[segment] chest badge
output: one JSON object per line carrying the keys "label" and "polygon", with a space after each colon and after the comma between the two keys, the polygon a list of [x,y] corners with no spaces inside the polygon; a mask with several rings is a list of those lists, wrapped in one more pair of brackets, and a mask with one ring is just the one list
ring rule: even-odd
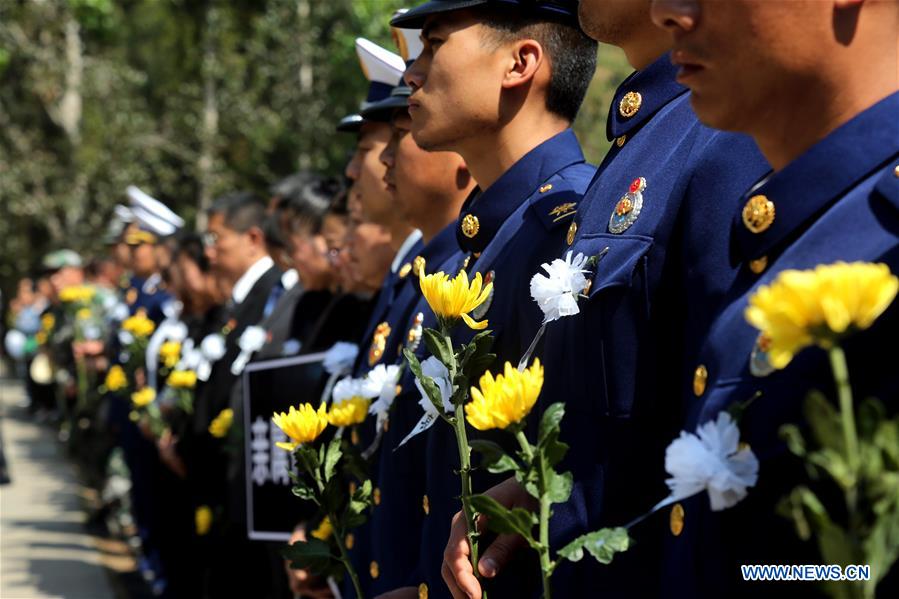
{"label": "chest badge", "polygon": [[[423,329],[422,325],[424,318],[423,312],[418,312],[413,319],[412,325],[407,334],[405,347],[413,352],[417,351],[422,339]],[[403,345],[400,345],[399,354],[402,354]]]}
{"label": "chest badge", "polygon": [[768,353],[770,349],[770,339],[762,332],[756,340],[750,356],[749,370],[752,375],[758,377],[764,377],[770,375],[775,369],[770,363]]}
{"label": "chest badge", "polygon": [[495,271],[492,270],[487,272],[483,279],[483,284],[486,285],[493,282],[494,284],[486,300],[471,312],[472,317],[476,320],[482,320],[486,315],[489,310],[493,300],[496,288],[495,281]]}
{"label": "chest badge", "polygon": [[126,293],[126,302],[128,305],[132,305],[136,302],[138,297],[138,293],[136,289],[130,287]]}
{"label": "chest badge", "polygon": [[378,324],[373,335],[368,357],[369,365],[374,366],[383,356],[387,340],[391,332],[391,328],[387,321]]}
{"label": "chest badge", "polygon": [[631,182],[628,192],[620,198],[614,209],[609,222],[609,232],[616,234],[620,234],[627,230],[638,218],[643,206],[643,192],[647,186],[646,179],[642,177],[638,177]]}

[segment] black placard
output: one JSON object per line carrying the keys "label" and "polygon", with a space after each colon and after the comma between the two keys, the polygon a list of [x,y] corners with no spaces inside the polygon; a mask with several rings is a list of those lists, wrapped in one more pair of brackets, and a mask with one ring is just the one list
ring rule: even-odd
{"label": "black placard", "polygon": [[322,361],[326,353],[319,353],[287,358],[249,363],[243,373],[244,446],[246,469],[247,530],[250,540],[288,541],[297,522],[310,508],[292,494],[289,471],[295,469],[290,453],[274,445],[279,441],[288,441],[285,435],[271,422],[274,412],[286,412],[293,406],[308,402],[317,407],[326,382]]}

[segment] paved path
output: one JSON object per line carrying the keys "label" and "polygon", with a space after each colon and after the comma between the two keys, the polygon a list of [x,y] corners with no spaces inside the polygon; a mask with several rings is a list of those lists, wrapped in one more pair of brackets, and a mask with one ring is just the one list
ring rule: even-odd
{"label": "paved path", "polygon": [[16,383],[0,379],[0,433],[12,482],[0,487],[0,599],[23,599],[63,597],[67,599],[111,599],[115,596],[104,566],[112,556],[101,550],[101,541],[87,534],[84,527],[85,513],[80,507],[79,494],[84,492],[76,480],[73,469],[55,439],[51,428],[33,423],[17,406],[22,398],[22,388]]}

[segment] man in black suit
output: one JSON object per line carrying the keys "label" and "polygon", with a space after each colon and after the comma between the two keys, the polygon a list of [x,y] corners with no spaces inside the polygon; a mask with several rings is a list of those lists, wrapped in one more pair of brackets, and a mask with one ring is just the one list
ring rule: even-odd
{"label": "man in black suit", "polygon": [[[209,535],[213,540],[206,592],[210,596],[268,597],[269,593],[265,586],[266,561],[264,552],[250,550],[245,530],[235,518],[240,507],[229,500],[227,473],[230,445],[239,445],[237,430],[223,438],[214,438],[208,430],[210,422],[223,410],[229,407],[231,391],[239,378],[232,371],[232,365],[241,353],[240,340],[246,328],[257,325],[263,320],[266,305],[282,274],[268,254],[263,229],[266,217],[266,205],[251,193],[233,193],[216,199],[208,212],[208,225],[203,237],[206,254],[211,266],[233,287],[228,304],[226,324],[221,331],[225,349],[223,357],[214,364],[208,382],[199,389],[195,400],[194,433],[200,448],[191,476],[198,481],[196,503],[212,508],[213,522]],[[258,572],[261,576],[248,576],[247,572]]]}

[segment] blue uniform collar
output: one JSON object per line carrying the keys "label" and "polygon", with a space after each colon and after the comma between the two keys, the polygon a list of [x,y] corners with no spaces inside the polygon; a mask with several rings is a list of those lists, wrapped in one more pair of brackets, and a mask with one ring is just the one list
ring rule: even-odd
{"label": "blue uniform collar", "polygon": [[431,274],[440,268],[438,267],[457,250],[455,234],[457,227],[455,221],[440,231],[437,235],[426,244],[418,255],[425,260],[424,266],[425,274]]}
{"label": "blue uniform collar", "polygon": [[[648,121],[658,111],[675,98],[687,92],[687,87],[678,84],[675,80],[678,68],[671,62],[670,55],[666,53],[647,67],[630,75],[617,89],[611,105],[607,125],[607,136],[609,140],[625,135],[629,135]],[[623,115],[621,109],[622,102],[628,94],[639,94],[639,107],[630,118]]]}
{"label": "blue uniform collar", "polygon": [[[520,159],[485,191],[475,188],[463,206],[458,223],[455,228],[458,245],[464,252],[481,253],[492,240],[503,223],[523,202],[535,192],[538,185],[559,171],[573,164],[586,162],[578,141],[572,129],[567,129],[537,146]],[[471,236],[464,234],[475,230],[475,234]],[[469,224],[477,222],[476,226]]]}
{"label": "blue uniform collar", "polygon": [[[771,175],[756,185],[743,196],[732,224],[732,257],[735,263],[761,258],[793,237],[795,233],[844,195],[859,182],[893,159],[899,151],[899,91],[880,101],[838,128],[780,171]],[[767,229],[759,233],[752,233],[744,223],[742,213],[748,200],[761,195],[774,204],[774,220]]]}

